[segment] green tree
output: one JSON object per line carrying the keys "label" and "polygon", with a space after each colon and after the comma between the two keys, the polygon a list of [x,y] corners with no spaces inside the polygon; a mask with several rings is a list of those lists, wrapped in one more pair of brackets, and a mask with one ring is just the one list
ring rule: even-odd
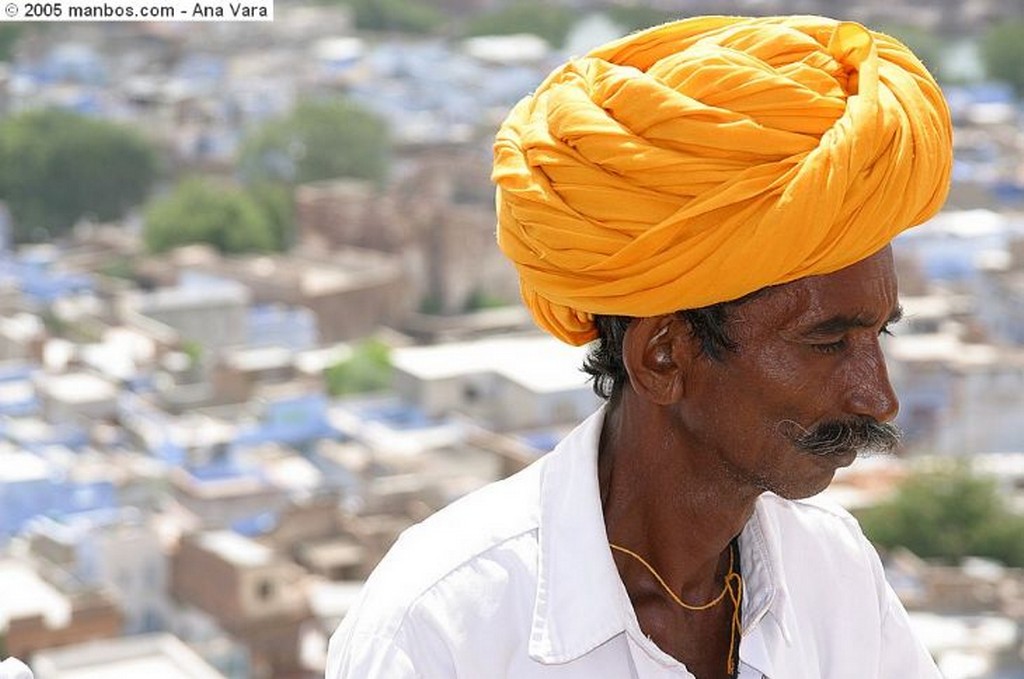
{"label": "green tree", "polygon": [[328,392],[334,396],[383,390],[390,386],[393,371],[390,359],[390,351],[387,345],[377,340],[367,340],[355,346],[349,358],[325,370]]}
{"label": "green tree", "polygon": [[132,258],[126,255],[114,258],[106,262],[103,266],[99,268],[99,272],[107,276],[129,280],[135,280],[135,269]]}
{"label": "green tree", "polygon": [[577,17],[570,8],[537,0],[519,0],[500,9],[475,16],[464,25],[463,36],[494,35],[505,35],[523,33],[528,33],[539,36],[555,47],[561,47]]}
{"label": "green tree", "polygon": [[508,301],[485,291],[479,288],[474,288],[464,303],[464,311],[470,312],[503,307],[511,305]]}
{"label": "green tree", "polygon": [[981,49],[982,55],[989,77],[1010,83],[1019,96],[1024,96],[1024,20],[999,22],[982,40]]}
{"label": "green tree", "polygon": [[198,178],[190,178],[180,183],[171,194],[155,201],[148,207],[145,215],[144,238],[148,251],[158,253],[182,245],[193,243],[207,243],[223,253],[232,253],[272,251],[278,243],[271,220],[257,201],[241,189],[224,187]]}
{"label": "green tree", "polygon": [[1024,566],[1024,517],[1013,513],[1007,509],[993,480],[973,475],[964,464],[936,471],[915,474],[904,483],[891,501],[862,512],[860,518],[866,535],[876,544],[885,547],[904,546],[919,556],[957,562],[968,555],[992,558],[1011,566]]}
{"label": "green tree", "polygon": [[295,236],[294,194],[292,187],[286,185],[264,182],[247,187],[247,192],[266,217],[273,236],[273,249],[277,251],[286,251],[294,244]]}
{"label": "green tree", "polygon": [[381,182],[386,177],[390,152],[390,140],[386,123],[360,106],[342,99],[321,101],[308,101],[300,104],[291,115],[268,123],[244,139],[239,163],[241,175],[247,182],[281,182],[293,184],[340,177],[351,177]]}
{"label": "green tree", "polygon": [[186,339],[182,343],[181,350],[188,358],[191,366],[196,366],[200,364],[203,359],[204,353],[204,348],[202,344],[194,340]]}
{"label": "green tree", "polygon": [[435,8],[416,0],[342,0],[353,9],[356,28],[371,31],[388,31],[418,34],[433,33],[444,21],[444,15]]}
{"label": "green tree", "polygon": [[6,61],[10,61],[17,43],[23,33],[23,24],[17,23],[4,23],[0,25],[0,62]]}
{"label": "green tree", "polygon": [[7,202],[15,222],[15,239],[21,242],[47,240],[66,232],[77,220],[86,217],[107,221],[120,217],[131,207],[142,201],[156,176],[157,167],[156,154],[150,145],[135,132],[115,124],[90,119],[63,111],[47,110],[25,113],[0,122],[0,194]]}

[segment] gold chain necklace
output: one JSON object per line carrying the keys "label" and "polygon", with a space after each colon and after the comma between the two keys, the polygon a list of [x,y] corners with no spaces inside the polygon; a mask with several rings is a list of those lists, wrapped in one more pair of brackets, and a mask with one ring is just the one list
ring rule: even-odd
{"label": "gold chain necklace", "polygon": [[635,552],[626,548],[612,543],[608,543],[611,549],[625,554],[632,557],[644,565],[675,603],[686,610],[695,611],[707,610],[717,605],[729,594],[734,606],[732,618],[730,638],[730,646],[727,662],[727,673],[730,677],[734,675],[736,668],[735,663],[736,659],[737,641],[741,632],[741,623],[742,577],[735,569],[735,558],[737,547],[734,543],[730,543],[730,562],[729,569],[725,577],[722,592],[709,602],[698,606],[687,604],[677,595],[648,561]]}

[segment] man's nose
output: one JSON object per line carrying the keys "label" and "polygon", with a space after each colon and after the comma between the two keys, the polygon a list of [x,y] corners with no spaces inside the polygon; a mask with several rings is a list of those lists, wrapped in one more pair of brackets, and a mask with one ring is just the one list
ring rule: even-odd
{"label": "man's nose", "polygon": [[850,366],[850,382],[847,392],[847,409],[853,415],[869,417],[879,422],[888,422],[895,418],[899,410],[899,401],[890,381],[884,356],[877,338],[873,338],[868,346],[863,347],[856,357],[854,364]]}

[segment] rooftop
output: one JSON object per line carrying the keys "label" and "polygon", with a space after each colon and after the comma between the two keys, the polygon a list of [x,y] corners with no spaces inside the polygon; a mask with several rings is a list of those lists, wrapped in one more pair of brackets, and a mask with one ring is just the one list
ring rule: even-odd
{"label": "rooftop", "polygon": [[302,294],[312,296],[331,294],[373,286],[393,280],[399,273],[398,259],[385,253],[355,248],[347,248],[330,253],[328,257],[318,258],[297,253],[286,255],[240,257],[225,259],[217,264],[217,268],[226,276],[230,276],[251,284],[259,282],[272,283],[276,286],[298,289]]}
{"label": "rooftop", "polygon": [[219,556],[226,561],[237,566],[248,567],[261,566],[270,564],[273,558],[273,551],[269,548],[250,539],[230,531],[213,531],[202,534],[197,541],[202,547]]}
{"label": "rooftop", "polygon": [[49,626],[56,627],[64,625],[71,619],[71,602],[55,588],[44,580],[28,565],[22,562],[10,560],[0,561],[0,630],[5,630],[12,618],[17,618],[41,615]]}
{"label": "rooftop", "polygon": [[487,339],[469,342],[452,343],[433,346],[399,348],[392,351],[392,362],[396,368],[424,380],[435,380],[487,372],[496,373],[534,392],[555,392],[586,388],[588,382],[587,375],[580,370],[587,347],[574,347],[547,336],[529,336]]}
{"label": "rooftop", "polygon": [[1014,350],[987,344],[962,343],[955,335],[948,333],[923,333],[911,335],[899,335],[888,340],[886,353],[893,360],[905,362],[937,362],[953,367],[964,368],[998,366],[1006,368],[1019,365],[1021,360],[1020,352]]}
{"label": "rooftop", "polygon": [[14,449],[13,447],[1,447],[0,452],[0,484],[44,480],[51,477],[51,466],[45,461],[36,455],[26,451]]}
{"label": "rooftop", "polygon": [[311,584],[309,596],[310,605],[314,615],[321,617],[334,617],[341,618],[352,606],[356,602],[364,584],[362,581],[315,581]]}
{"label": "rooftop", "polygon": [[183,310],[224,306],[244,306],[250,302],[250,293],[245,286],[233,281],[218,281],[206,286],[192,284],[166,288],[147,293],[140,293],[135,296],[137,309],[143,314],[171,310]]}
{"label": "rooftop", "polygon": [[252,371],[259,371],[292,366],[294,352],[285,347],[277,346],[240,349],[225,352],[223,362],[235,369],[247,372]]}
{"label": "rooftop", "polygon": [[141,676],[150,679],[223,679],[223,675],[212,668],[187,646],[175,637],[168,634],[151,635],[98,641],[39,652],[33,662],[36,679],[136,679]]}
{"label": "rooftop", "polygon": [[117,395],[117,389],[110,381],[88,373],[67,373],[69,374],[47,376],[41,380],[40,389],[48,393],[51,397],[64,402],[75,403],[86,403],[114,399]]}

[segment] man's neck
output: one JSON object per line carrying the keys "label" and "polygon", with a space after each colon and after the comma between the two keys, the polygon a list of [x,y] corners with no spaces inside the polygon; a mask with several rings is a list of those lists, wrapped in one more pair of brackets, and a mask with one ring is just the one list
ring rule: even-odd
{"label": "man's neck", "polygon": [[754,503],[761,491],[750,487],[729,475],[724,465],[690,443],[678,422],[673,422],[670,410],[639,403],[635,395],[625,394],[617,402],[609,405],[601,435],[598,470],[603,512],[609,541],[643,555],[674,591],[695,602],[713,598],[722,588],[721,574],[730,542],[743,528],[753,511]]}

